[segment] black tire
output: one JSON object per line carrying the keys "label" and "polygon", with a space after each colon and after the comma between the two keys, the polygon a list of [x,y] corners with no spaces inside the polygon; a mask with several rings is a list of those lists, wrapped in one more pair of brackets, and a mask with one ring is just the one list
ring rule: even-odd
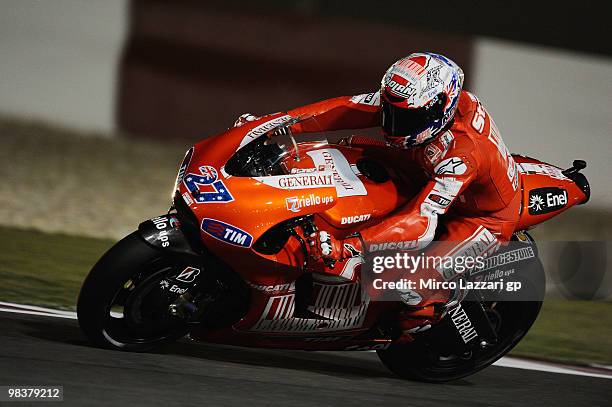
{"label": "black tire", "polygon": [[[77,314],[80,327],[88,339],[98,346],[118,350],[142,352],[152,350],[162,345],[176,340],[184,336],[188,331],[186,324],[171,318],[166,311],[162,300],[160,306],[152,310],[151,299],[155,294],[154,288],[164,276],[169,273],[174,265],[173,259],[163,252],[155,249],[144,242],[138,233],[134,232],[120,241],[104,254],[92,269],[82,285],[77,304]],[[129,316],[118,317],[111,313],[113,307],[122,302],[125,308],[130,303]]]}
{"label": "black tire", "polygon": [[[496,329],[499,341],[491,347],[484,349],[475,349],[466,354],[460,355],[446,354],[438,346],[434,346],[428,342],[426,334],[411,343],[399,345],[392,345],[389,349],[377,351],[378,356],[386,367],[401,378],[427,382],[440,383],[459,379],[473,374],[489,366],[512,350],[527,333],[536,320],[542,305],[542,301],[510,301],[484,302],[483,305],[491,319],[498,319]],[[537,259],[530,268],[528,278],[522,279],[522,283],[531,291],[530,298],[543,299],[545,284],[545,277],[541,262]]]}

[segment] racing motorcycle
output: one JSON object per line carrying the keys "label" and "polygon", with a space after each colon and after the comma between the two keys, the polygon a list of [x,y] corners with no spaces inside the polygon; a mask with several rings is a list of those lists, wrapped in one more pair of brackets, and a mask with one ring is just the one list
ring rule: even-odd
{"label": "racing motorcycle", "polygon": [[[523,285],[540,295],[524,301],[501,301],[470,293],[428,330],[414,333],[408,342],[395,323],[403,304],[391,301],[374,301],[356,277],[364,260],[357,254],[334,268],[341,271],[331,274],[310,259],[307,238],[322,229],[341,239],[377,222],[410,200],[419,190],[407,171],[402,170],[401,152],[364,137],[330,143],[323,132],[295,137],[290,130],[293,123],[311,121],[316,123],[316,118],[295,118],[282,113],[267,116],[199,142],[187,151],[176,178],[172,205],[169,212],[141,223],[136,231],[119,241],[103,255],[84,280],[77,304],[78,321],[83,332],[95,345],[124,351],[148,351],[188,335],[193,340],[244,346],[308,350],[375,350],[384,364],[400,377],[440,383],[468,376],[486,367],[510,351],[528,331],[540,311],[543,291],[543,271],[537,258]],[[587,165],[578,159],[566,170],[531,158],[515,155],[523,201],[519,226],[512,240],[535,248],[533,239],[524,231],[590,199],[589,184],[580,170]],[[466,324],[470,333],[466,341]]]}

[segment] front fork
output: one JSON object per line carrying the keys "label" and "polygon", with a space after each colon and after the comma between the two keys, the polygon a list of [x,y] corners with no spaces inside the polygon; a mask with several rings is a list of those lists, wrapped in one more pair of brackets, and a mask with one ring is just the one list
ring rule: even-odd
{"label": "front fork", "polygon": [[[185,234],[181,227],[181,223],[176,214],[170,213],[147,220],[139,225],[139,233],[146,242],[155,248],[175,258],[179,271],[168,276],[165,289],[159,282],[162,290],[168,289],[169,301],[168,314],[189,323],[200,323],[205,321],[207,325],[226,326],[236,322],[245,315],[250,305],[250,289],[243,279],[221,260],[207,252],[201,242],[190,240],[187,234],[191,225],[184,225]],[[193,239],[197,239],[197,228],[193,233]]]}
{"label": "front fork", "polygon": [[169,314],[173,317],[188,323],[200,323],[207,310],[207,305],[213,303],[219,299],[227,289],[223,282],[217,279],[210,279],[205,276],[201,276],[189,286],[169,305],[168,310]]}
{"label": "front fork", "polygon": [[165,294],[171,302],[168,308],[169,315],[187,322],[196,322],[203,312],[200,303],[204,304],[215,297],[210,293],[203,294],[201,289],[204,271],[203,253],[196,252],[190,244],[180,227],[180,222],[175,214],[170,213],[152,218],[140,224],[138,229],[141,236],[149,245],[176,258],[178,272],[168,276],[159,282],[159,290]]}

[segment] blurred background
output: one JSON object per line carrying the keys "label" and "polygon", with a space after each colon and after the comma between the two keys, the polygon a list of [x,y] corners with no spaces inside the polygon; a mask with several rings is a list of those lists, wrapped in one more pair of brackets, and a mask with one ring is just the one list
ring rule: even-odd
{"label": "blurred background", "polygon": [[[432,51],[445,54],[460,64],[466,73],[466,88],[479,96],[490,111],[510,149],[567,168],[576,157],[588,161],[587,175],[592,187],[591,201],[533,230],[540,241],[598,241],[604,253],[609,253],[612,230],[612,188],[609,182],[612,120],[612,51],[607,13],[598,10],[595,0],[553,7],[547,2],[512,1],[412,2],[393,0],[375,4],[364,0],[348,2],[316,0],[259,1],[69,0],[0,0],[0,228],[5,252],[0,272],[5,288],[2,299],[71,308],[81,280],[98,256],[115,240],[134,230],[140,221],[167,211],[174,176],[183,154],[192,143],[227,129],[241,113],[265,114],[340,95],[351,95],[377,90],[382,73],[393,61],[414,51]],[[610,298],[612,282],[608,262],[560,273],[563,256],[554,250],[543,253],[555,295],[586,300]],[[32,295],[32,286],[44,293]]]}

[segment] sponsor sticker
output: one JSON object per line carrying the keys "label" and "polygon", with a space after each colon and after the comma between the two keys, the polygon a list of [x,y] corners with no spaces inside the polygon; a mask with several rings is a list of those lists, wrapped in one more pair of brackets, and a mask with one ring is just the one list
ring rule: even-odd
{"label": "sponsor sticker", "polygon": [[[320,316],[316,318],[294,318],[294,311],[296,307],[295,299],[295,293],[281,294],[277,296],[270,296],[258,321],[250,330],[252,331],[277,332],[309,333],[316,332],[316,336],[324,332],[342,331],[359,328],[363,326],[369,305],[370,299],[359,283],[353,282],[338,284],[323,284],[314,282],[312,292],[312,304],[308,309],[314,314]],[[338,306],[330,308],[328,304],[338,304]]]}
{"label": "sponsor sticker", "polygon": [[410,59],[403,59],[392,66],[390,73],[399,75],[403,77],[417,79],[421,77],[426,71],[424,67],[420,64]]}
{"label": "sponsor sticker", "polygon": [[435,167],[434,172],[439,175],[460,175],[464,174],[467,170],[467,166],[460,158],[456,157],[452,157],[442,161]]}
{"label": "sponsor sticker", "polygon": [[170,229],[174,227],[178,226],[179,222],[175,217],[170,217],[161,216],[150,219],[151,221],[159,232],[157,235],[157,239],[160,245],[165,248],[170,246],[170,239],[168,235]]}
{"label": "sponsor sticker", "polygon": [[341,223],[342,225],[355,223],[364,222],[370,219],[371,218],[371,214],[361,214],[359,215],[349,216],[341,218]]}
{"label": "sponsor sticker", "polygon": [[434,144],[428,144],[426,148],[425,149],[425,156],[429,162],[433,165],[434,165],[441,159],[442,155],[442,151],[439,147]]}
{"label": "sponsor sticker", "polygon": [[310,173],[315,172],[318,170],[315,168],[292,168],[290,172],[291,174]]}
{"label": "sponsor sticker", "polygon": [[279,177],[278,182],[279,187],[286,189],[298,189],[314,187],[324,187],[333,186],[333,181],[331,172],[325,174],[291,175]]}
{"label": "sponsor sticker", "polygon": [[536,257],[533,247],[527,246],[528,247],[523,247],[513,250],[486,257],[483,261],[484,263],[483,267],[477,267],[470,271],[470,275],[475,275],[495,268],[499,268],[514,263],[531,259]]}
{"label": "sponsor sticker", "polygon": [[[174,278],[178,281],[185,283],[192,283],[200,273],[202,271],[199,269],[194,267],[188,266],[180,273]],[[169,284],[166,282],[165,286],[167,287]]]}
{"label": "sponsor sticker", "polygon": [[321,196],[313,194],[310,194],[306,196],[303,195],[299,197],[295,196],[286,198],[286,207],[288,211],[295,212],[300,212],[303,208],[307,208],[312,206],[321,205],[326,205],[331,203],[335,200],[333,196]]}
{"label": "sponsor sticker", "polygon": [[204,218],[201,224],[201,228],[204,232],[213,237],[226,243],[245,248],[251,247],[253,241],[253,237],[248,232],[244,231],[237,227],[218,220],[208,218]]}
{"label": "sponsor sticker", "polygon": [[518,166],[518,171],[524,174],[535,175],[546,175],[551,177],[557,179],[567,180],[568,178],[563,174],[561,169],[548,164],[540,163],[520,163]]}
{"label": "sponsor sticker", "polygon": [[183,180],[184,176],[189,165],[194,151],[194,147],[191,147],[186,153],[186,154],[179,168],[179,169],[176,180],[175,181],[175,190],[176,190]]}
{"label": "sponsor sticker", "polygon": [[387,89],[394,94],[398,96],[406,98],[410,98],[415,92],[415,88],[411,83],[401,78],[394,77],[396,78],[390,80],[386,85],[386,89]]}
{"label": "sponsor sticker", "polygon": [[[427,72],[427,82],[425,87],[421,91],[419,97],[423,97],[423,95],[429,91],[428,98],[443,90],[444,86],[444,81],[440,77],[440,72],[442,68],[442,64],[437,66],[433,67]],[[436,92],[429,92],[433,90]]]}
{"label": "sponsor sticker", "polygon": [[[451,254],[447,254],[448,259],[469,258],[476,259],[485,257],[496,251],[500,244],[496,237],[485,227],[481,226],[477,230],[471,237],[465,240],[452,251]],[[436,270],[443,276],[446,281],[449,281],[465,271],[458,267],[452,260],[451,262],[443,262],[436,266]]]}
{"label": "sponsor sticker", "polygon": [[285,115],[270,120],[259,125],[252,129],[245,135],[240,144],[239,147],[240,148],[247,144],[258,137],[268,132],[273,129],[282,125],[288,122],[293,119],[290,115]]}
{"label": "sponsor sticker", "polygon": [[369,251],[374,252],[374,251],[393,250],[409,250],[414,249],[418,247],[418,242],[414,240],[409,241],[389,242],[383,242],[374,244],[370,244]]}
{"label": "sponsor sticker", "polygon": [[295,291],[295,282],[290,283],[273,285],[260,285],[249,283],[250,286],[258,291],[269,293],[287,292],[291,292]]}
{"label": "sponsor sticker", "polygon": [[193,204],[194,202],[192,198],[188,192],[184,192],[182,195],[182,197],[185,203],[189,206]]}
{"label": "sponsor sticker", "polygon": [[357,175],[353,172],[349,163],[345,156],[339,150],[330,148],[326,148],[307,152],[317,167],[324,166],[331,170],[338,197],[353,196],[367,195],[367,190],[362,182]]}
{"label": "sponsor sticker", "polygon": [[466,344],[479,336],[475,329],[466,312],[461,305],[460,302],[456,307],[451,309],[449,312],[450,317],[454,325],[462,339]]}
{"label": "sponsor sticker", "polygon": [[565,189],[554,187],[542,188],[534,189],[529,192],[529,201],[528,206],[529,214],[536,215],[552,212],[564,208],[568,202],[568,195]]}
{"label": "sponsor sticker", "polygon": [[449,150],[450,147],[452,142],[454,141],[454,137],[451,131],[449,131],[451,130],[447,131],[440,137],[440,141],[444,147],[445,151],[445,152]]}
{"label": "sponsor sticker", "polygon": [[290,190],[296,190],[314,188],[334,187],[333,173],[329,171],[327,172],[308,172],[277,176],[257,177],[253,178],[266,185],[281,189]]}
{"label": "sponsor sticker", "polygon": [[436,194],[429,194],[428,199],[434,202],[443,207],[445,207],[449,205],[451,201],[448,199],[440,195]]}
{"label": "sponsor sticker", "polygon": [[352,103],[359,104],[374,106],[376,106],[380,105],[380,96],[379,92],[372,92],[374,93],[370,93],[362,94],[354,96],[350,99]]}
{"label": "sponsor sticker", "polygon": [[183,294],[187,291],[187,288],[183,288],[173,284],[170,288],[169,290],[170,292],[182,295]]}

